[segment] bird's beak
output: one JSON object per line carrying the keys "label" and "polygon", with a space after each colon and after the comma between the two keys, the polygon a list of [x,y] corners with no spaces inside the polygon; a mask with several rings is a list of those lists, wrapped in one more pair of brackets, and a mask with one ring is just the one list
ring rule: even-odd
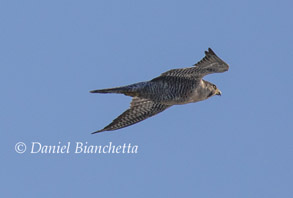
{"label": "bird's beak", "polygon": [[222,92],[218,89],[217,88],[215,96],[216,95],[217,95],[221,96]]}

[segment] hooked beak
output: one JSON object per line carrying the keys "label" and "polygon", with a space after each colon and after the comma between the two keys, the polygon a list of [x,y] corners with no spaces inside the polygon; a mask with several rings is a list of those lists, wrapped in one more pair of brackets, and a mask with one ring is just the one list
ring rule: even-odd
{"label": "hooked beak", "polygon": [[217,95],[221,96],[222,92],[218,89],[217,88],[215,96],[216,95]]}

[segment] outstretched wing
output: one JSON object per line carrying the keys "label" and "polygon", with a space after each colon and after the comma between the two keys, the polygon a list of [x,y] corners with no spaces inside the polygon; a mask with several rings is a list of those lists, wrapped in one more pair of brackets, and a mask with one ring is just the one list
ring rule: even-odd
{"label": "outstretched wing", "polygon": [[201,72],[206,72],[207,74],[212,73],[219,73],[223,72],[228,71],[229,67],[227,63],[226,63],[222,60],[215,54],[211,48],[209,48],[208,51],[205,51],[205,57],[197,63],[193,65],[195,66],[198,68],[199,68],[203,71]]}
{"label": "outstretched wing", "polygon": [[173,69],[161,74],[162,75],[158,77],[168,76],[177,77],[191,78],[198,77],[196,78],[201,78],[206,75],[214,73],[221,73],[227,71],[228,71],[229,67],[227,63],[226,63],[222,60],[214,53],[212,49],[209,48],[208,51],[205,51],[205,57],[197,63],[193,65],[196,67],[183,68],[181,69]]}
{"label": "outstretched wing", "polygon": [[105,131],[110,131],[126,127],[134,124],[144,120],[161,112],[171,106],[158,103],[154,103],[156,102],[150,100],[137,97],[134,97],[131,103],[131,107],[114,120],[107,126],[105,128],[95,132],[92,134]]}

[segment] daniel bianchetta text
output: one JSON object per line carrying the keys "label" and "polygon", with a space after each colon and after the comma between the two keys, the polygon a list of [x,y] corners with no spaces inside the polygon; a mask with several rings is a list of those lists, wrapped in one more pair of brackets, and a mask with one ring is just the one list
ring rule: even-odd
{"label": "daniel bianchetta text", "polygon": [[71,153],[78,154],[111,154],[109,153],[118,154],[134,154],[138,153],[138,145],[133,145],[130,143],[126,144],[126,143],[118,145],[116,145],[111,142],[107,144],[103,145],[92,145],[87,143],[89,142],[76,142],[72,143],[70,142],[64,143],[58,142],[58,144],[54,145],[44,145],[39,142],[31,142],[31,146],[30,153],[33,154],[67,154]]}

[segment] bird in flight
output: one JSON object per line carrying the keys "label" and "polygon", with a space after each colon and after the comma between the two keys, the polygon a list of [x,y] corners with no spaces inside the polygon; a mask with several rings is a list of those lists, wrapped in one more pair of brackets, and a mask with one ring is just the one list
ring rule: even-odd
{"label": "bird in flight", "polygon": [[174,105],[192,103],[204,100],[216,95],[221,95],[221,91],[214,84],[202,79],[206,75],[214,73],[221,73],[229,70],[229,65],[222,60],[209,48],[205,53],[205,57],[197,63],[190,67],[185,68],[173,69],[163,73],[159,76],[149,81],[135,83],[130,85],[106,89],[102,89],[90,91],[92,93],[115,93],[122,94],[133,97],[129,108],[123,113],[115,119],[108,125],[102,129],[92,133],[93,134],[100,132],[115,130],[129,126],[144,120],[161,112]]}

